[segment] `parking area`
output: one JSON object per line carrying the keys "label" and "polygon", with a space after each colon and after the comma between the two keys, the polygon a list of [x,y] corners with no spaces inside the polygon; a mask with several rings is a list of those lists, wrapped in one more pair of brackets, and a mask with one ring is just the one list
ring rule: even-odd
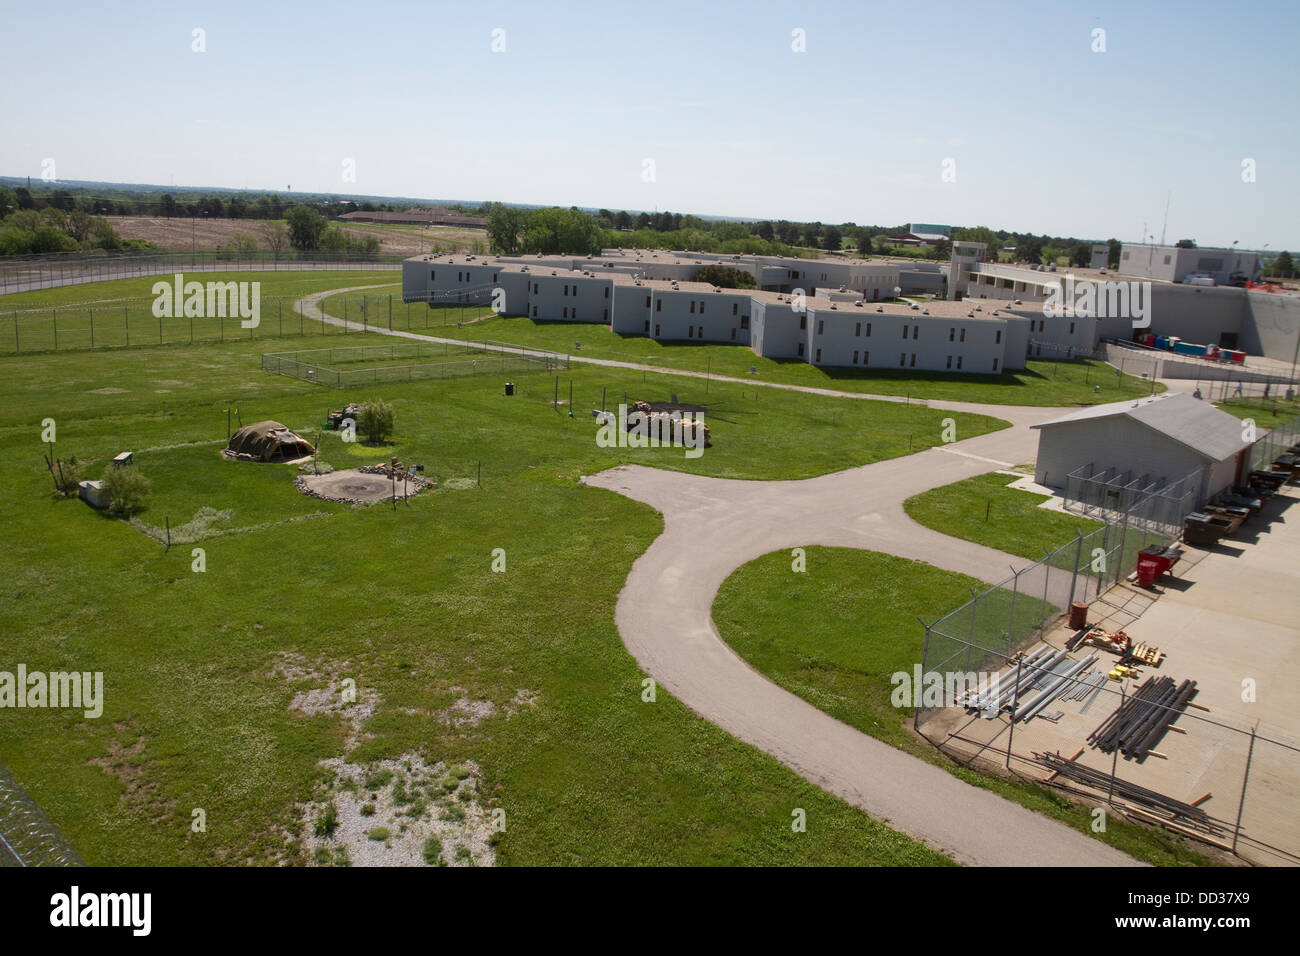
{"label": "parking area", "polygon": [[[1254,864],[1300,864],[1300,816],[1294,811],[1300,792],[1300,504],[1300,487],[1284,487],[1257,517],[1212,548],[1185,546],[1182,560],[1150,590],[1125,581],[1111,589],[1089,607],[1088,624],[1109,633],[1125,631],[1134,643],[1158,648],[1166,655],[1157,666],[1139,665],[1133,678],[1105,681],[1095,700],[1054,699],[1039,716],[1012,724],[1005,710],[992,719],[954,705],[927,715],[920,730],[956,758],[984,766],[1009,764],[1014,773],[1046,780],[1051,769],[1035,761],[1035,755],[1054,754],[1124,784],[1132,784],[1196,807],[1208,821],[1202,836]],[[1196,681],[1193,699],[1143,758],[1104,752],[1087,739],[1149,677]],[[1076,661],[1096,653],[1095,670],[1106,674],[1119,660],[1112,650],[1085,644],[1070,653]],[[1100,806],[1110,791],[1061,776],[1055,778]],[[1063,621],[1044,636],[1050,646],[1062,649],[1078,632]],[[1141,809],[1129,816],[1141,820]]]}

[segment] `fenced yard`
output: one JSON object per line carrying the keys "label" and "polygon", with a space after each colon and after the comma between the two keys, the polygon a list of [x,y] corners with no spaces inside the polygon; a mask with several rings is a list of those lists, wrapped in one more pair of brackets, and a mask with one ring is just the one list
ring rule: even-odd
{"label": "fenced yard", "polygon": [[334,388],[384,383],[493,374],[506,375],[569,368],[568,356],[486,341],[473,343],[430,343],[416,342],[315,349],[263,354],[261,360],[263,370]]}

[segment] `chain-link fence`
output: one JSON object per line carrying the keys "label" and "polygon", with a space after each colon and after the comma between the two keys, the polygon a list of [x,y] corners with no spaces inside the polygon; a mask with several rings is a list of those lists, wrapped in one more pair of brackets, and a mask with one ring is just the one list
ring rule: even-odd
{"label": "chain-link fence", "polygon": [[230,253],[208,251],[157,253],[76,253],[42,256],[18,256],[0,257],[0,294],[23,292],[109,280],[185,272],[311,271],[322,270],[397,271],[401,269],[401,257],[344,253],[284,251],[278,252]]}
{"label": "chain-link fence", "polygon": [[391,344],[324,348],[262,355],[261,364],[264,370],[335,388],[382,383],[471,376],[482,374],[505,374],[568,369],[568,356],[489,341],[444,343],[407,342]]}
{"label": "chain-link fence", "polygon": [[398,293],[326,293],[313,304],[303,304],[303,295],[320,295],[312,292],[257,298],[257,310],[252,310],[253,295],[235,290],[233,295],[223,294],[186,311],[183,303],[164,308],[157,297],[135,297],[48,308],[29,308],[0,313],[0,355],[230,342],[282,338],[307,338],[369,332],[405,331],[414,333],[463,328],[494,314],[489,307],[467,302],[404,302]]}
{"label": "chain-link fence", "polygon": [[[1300,819],[1294,812],[1294,795],[1300,788],[1300,743],[1285,729],[1210,711],[1195,702],[1142,704],[1147,747],[1104,746],[1105,722],[1119,715],[1138,686],[1110,680],[1095,647],[1079,645],[1073,659],[1048,666],[1033,648],[1075,601],[1092,606],[1091,620],[1105,620],[1107,632],[1120,631],[1141,616],[1156,599],[1135,589],[1108,590],[1134,571],[1142,551],[1161,553],[1180,537],[1182,517],[1199,504],[1199,478],[1194,473],[1167,485],[1136,476],[1083,469],[1073,475],[1067,494],[1075,511],[1102,522],[1100,527],[1053,551],[927,627],[921,671],[939,676],[940,685],[1012,691],[997,707],[973,697],[917,696],[914,727],[959,762],[1014,772],[1051,783],[1139,823],[1155,823],[1259,863],[1300,863]],[[1279,677],[1247,656],[1230,675],[1248,706],[1267,694],[1274,702],[1289,692]],[[1251,451],[1251,463],[1266,464],[1300,440],[1300,425],[1293,424],[1262,437]],[[1046,720],[1029,719],[1036,696],[1047,691]],[[1060,680],[1061,696],[1050,697],[1050,684]],[[1079,666],[1073,674],[1061,671],[1063,665]]]}
{"label": "chain-link fence", "polygon": [[72,848],[66,843],[56,827],[2,765],[0,765],[0,866],[77,866],[85,864]]}
{"label": "chain-link fence", "polygon": [[1252,447],[1249,456],[1249,470],[1263,470],[1280,456],[1286,454],[1290,448],[1300,442],[1300,418],[1271,430],[1259,438]]}
{"label": "chain-link fence", "polygon": [[1143,526],[1173,538],[1179,535],[1184,517],[1197,509],[1202,492],[1202,473],[1194,471],[1175,481],[1109,468],[1099,471],[1090,463],[1068,474],[1062,503],[1066,510],[1087,517],[1098,517],[1111,522],[1121,522],[1126,514],[1130,517],[1130,524],[1144,522]]}

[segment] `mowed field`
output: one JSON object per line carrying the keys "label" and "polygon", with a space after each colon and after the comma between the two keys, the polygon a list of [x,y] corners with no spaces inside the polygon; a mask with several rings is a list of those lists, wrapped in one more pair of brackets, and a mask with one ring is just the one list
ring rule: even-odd
{"label": "mowed field", "polygon": [[[106,217],[121,238],[150,240],[168,251],[211,251],[230,242],[237,235],[246,235],[258,242],[260,248],[268,248],[262,236],[262,226],[269,220],[147,217]],[[335,224],[345,232],[359,236],[375,236],[380,242],[380,255],[405,257],[427,254],[435,242],[446,252],[470,251],[476,242],[487,244],[486,230],[448,226],[417,226],[340,222]]]}
{"label": "mowed field", "polygon": [[[91,864],[320,862],[302,839],[310,821],[340,795],[324,762],[337,757],[369,772],[382,759],[461,768],[473,785],[462,802],[407,801],[443,824],[504,810],[505,829],[492,838],[497,863],[933,864],[947,861],[935,852],[869,818],[690,713],[663,691],[644,699],[643,674],[624,650],[612,619],[629,566],[659,532],[662,520],[651,509],[579,483],[579,478],[623,461],[744,479],[807,477],[938,444],[945,412],[797,394],[776,402],[734,385],[596,367],[518,376],[513,398],[494,375],[335,391],[261,371],[262,342],[245,340],[0,357],[0,600],[6,609],[3,669],[80,670],[104,673],[104,715],[91,720],[75,709],[0,711],[0,758]],[[395,407],[396,431],[391,445],[347,444],[324,432],[318,459],[336,468],[399,459],[423,464],[438,488],[400,503],[362,508],[305,497],[294,486],[296,466],[229,462],[219,455],[230,424],[276,418],[312,438],[329,408],[381,396]],[[662,400],[676,394],[705,407],[715,443],[697,460],[680,448],[600,448],[590,410],[607,398]],[[46,418],[58,427],[54,454],[92,460],[85,473],[97,477],[114,453],[135,451],[136,466],[154,484],[145,509],[131,525],[54,494],[41,440]],[[996,420],[958,415],[964,435],[1003,426]],[[335,707],[335,690],[355,681],[358,702]],[[807,833],[791,829],[794,808],[807,812]],[[208,821],[204,833],[190,828],[196,808]]]}

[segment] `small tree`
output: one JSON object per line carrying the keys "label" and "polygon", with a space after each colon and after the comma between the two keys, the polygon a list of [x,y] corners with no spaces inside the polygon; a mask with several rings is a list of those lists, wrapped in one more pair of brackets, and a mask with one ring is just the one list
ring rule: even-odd
{"label": "small tree", "polygon": [[1284,250],[1276,258],[1271,265],[1269,272],[1270,276],[1281,278],[1293,278],[1295,271],[1293,260],[1289,252]]}
{"label": "small tree", "polygon": [[145,499],[150,490],[150,482],[135,466],[120,467],[110,466],[103,475],[101,489],[109,499],[108,512],[113,515],[123,517],[129,516],[143,509]]}
{"label": "small tree", "polygon": [[380,398],[363,405],[357,421],[357,427],[366,437],[368,444],[379,444],[387,441],[394,429],[394,414],[391,406]]}

